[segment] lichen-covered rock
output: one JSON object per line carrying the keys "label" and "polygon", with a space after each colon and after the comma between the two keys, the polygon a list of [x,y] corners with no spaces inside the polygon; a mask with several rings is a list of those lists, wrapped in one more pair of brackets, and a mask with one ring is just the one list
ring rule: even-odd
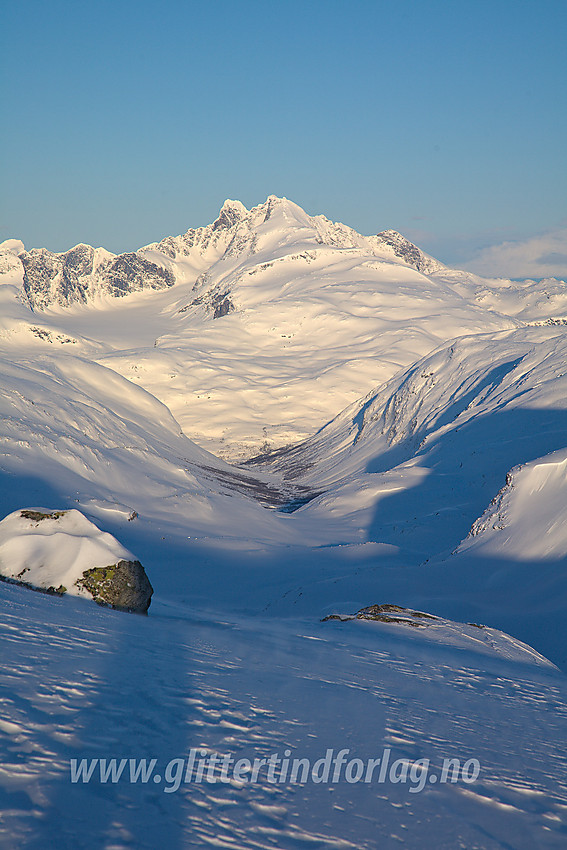
{"label": "lichen-covered rock", "polygon": [[82,577],[75,582],[79,587],[88,591],[97,603],[132,612],[146,613],[149,607],[153,590],[152,586],[142,566],[139,561],[120,560],[118,563],[104,567],[97,567],[84,571]]}
{"label": "lichen-covered rock", "polygon": [[350,615],[342,615],[332,614],[325,617],[322,621],[335,620],[339,620],[342,622],[349,620],[371,620],[393,624],[400,624],[414,627],[418,627],[426,625],[422,620],[439,621],[438,617],[427,613],[406,608],[390,603],[384,603],[382,604],[374,604],[361,609],[356,614]]}

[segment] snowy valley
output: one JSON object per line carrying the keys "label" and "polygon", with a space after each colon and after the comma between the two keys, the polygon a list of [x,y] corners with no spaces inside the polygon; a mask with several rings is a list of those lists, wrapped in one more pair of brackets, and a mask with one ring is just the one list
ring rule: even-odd
{"label": "snowy valley", "polygon": [[[567,283],[489,279],[446,267],[393,230],[365,236],[272,195],[253,210],[227,200],[214,223],[119,256],[84,244],[58,255],[11,240],[0,244],[0,556],[3,658],[0,844],[9,848],[314,847],[561,848],[567,840],[567,618]],[[315,760],[344,748],[354,758],[430,759],[436,768],[447,758],[480,762],[475,782],[425,780],[419,789],[389,773],[384,781],[292,782],[266,779],[176,783],[164,766],[194,749],[251,760],[276,753]],[[12,581],[20,575],[43,588],[70,585],[58,572],[58,551],[71,553],[73,583],[100,558],[140,560],[154,590],[147,618],[95,605],[86,593],[39,594]],[[69,780],[70,759],[156,759],[161,772],[145,782]],[[64,527],[22,526],[20,511],[63,512]],[[367,620],[353,615],[368,605],[400,606]]]}

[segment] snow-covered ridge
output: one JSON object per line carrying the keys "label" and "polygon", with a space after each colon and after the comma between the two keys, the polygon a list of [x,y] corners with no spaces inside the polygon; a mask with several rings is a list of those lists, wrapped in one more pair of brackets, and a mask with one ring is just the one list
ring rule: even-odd
{"label": "snow-covered ridge", "polygon": [[301,510],[304,518],[316,519],[331,514],[346,527],[364,525],[369,538],[401,547],[408,560],[446,558],[454,551],[458,555],[507,558],[516,561],[558,560],[567,557],[567,527],[565,523],[565,453],[567,449],[567,338],[562,326],[520,328],[495,334],[477,334],[453,340],[350,407],[304,444],[257,459],[252,468],[267,470],[322,491],[322,495]]}
{"label": "snow-covered ridge", "polygon": [[323,622],[337,621],[342,622],[352,622],[359,626],[364,626],[369,623],[377,623],[380,627],[418,630],[421,639],[476,651],[481,653],[501,655],[506,658],[546,667],[552,667],[551,662],[528,645],[498,630],[476,623],[458,623],[428,612],[417,611],[389,603],[365,606],[355,614],[331,614],[323,618]]}
{"label": "snow-covered ridge", "polygon": [[[168,237],[132,252],[116,256],[102,249],[80,244],[63,253],[53,253],[40,247],[26,251],[20,240],[12,239],[0,244],[0,259],[9,255],[11,264],[18,257],[23,270],[22,295],[33,309],[43,309],[53,304],[64,306],[77,302],[85,303],[98,295],[121,297],[144,289],[157,290],[190,280],[197,283],[197,290],[202,289],[203,276],[218,261],[247,257],[269,250],[278,252],[298,242],[340,249],[353,249],[405,264],[424,272],[431,272],[444,267],[395,231],[385,231],[377,236],[365,237],[343,224],[331,222],[322,215],[311,217],[293,202],[272,195],[262,204],[248,211],[240,201],[226,200],[216,221],[206,226],[192,229],[177,237]],[[221,298],[217,292],[211,296],[214,314],[218,317],[226,314],[233,306],[228,293]],[[203,303],[203,292],[197,292],[198,303]],[[225,306],[217,309],[224,300]]]}
{"label": "snow-covered ridge", "polygon": [[559,561],[567,557],[567,534],[565,526],[565,506],[567,502],[567,447],[527,463],[517,466],[507,474],[505,484],[482,515],[473,524],[469,534],[454,553],[459,554],[511,559],[519,561],[541,560]]}

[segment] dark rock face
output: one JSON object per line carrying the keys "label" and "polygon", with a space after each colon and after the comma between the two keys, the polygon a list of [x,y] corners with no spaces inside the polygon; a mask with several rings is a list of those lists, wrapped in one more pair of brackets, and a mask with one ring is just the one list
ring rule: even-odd
{"label": "dark rock face", "polygon": [[45,249],[33,249],[20,255],[24,269],[23,290],[31,306],[40,308],[54,302],[65,305],[79,301],[83,302],[87,300],[88,283],[84,279],[93,273],[94,248],[86,245],[79,245],[64,254],[53,254]]}
{"label": "dark rock face", "polygon": [[[85,256],[79,258],[76,254],[71,258],[71,262],[68,266],[66,260],[67,255],[55,255],[44,249],[33,249],[20,255],[24,269],[23,290],[30,306],[42,308],[54,302],[66,305],[76,301],[86,301],[86,287],[80,279],[76,266],[81,258],[84,262]],[[85,264],[79,262],[79,268]],[[82,248],[87,246],[76,246]]]}
{"label": "dark rock face", "polygon": [[138,253],[127,253],[104,261],[95,269],[95,250],[89,245],[78,245],[66,253],[54,254],[44,249],[33,249],[19,255],[24,269],[23,292],[30,306],[35,309],[42,309],[54,303],[66,306],[76,302],[86,302],[89,297],[101,293],[119,297],[147,288],[156,290],[166,288],[175,284],[175,277],[170,271],[150,261]]}
{"label": "dark rock face", "polygon": [[86,276],[93,273],[94,249],[90,246],[82,244],[76,246],[64,254],[64,267],[68,275],[76,278]]}
{"label": "dark rock face", "polygon": [[234,309],[233,305],[229,298],[226,297],[218,303],[214,309],[213,318],[220,318],[226,315]]}
{"label": "dark rock face", "polygon": [[127,253],[118,256],[107,265],[101,272],[100,278],[103,285],[103,290],[116,297],[123,296],[133,292],[148,288],[156,290],[172,286],[175,282],[175,277],[171,272],[155,264],[136,253]]}
{"label": "dark rock face", "polygon": [[212,227],[213,230],[225,229],[229,229],[239,221],[240,217],[236,211],[228,207],[223,207],[219,216],[213,224]]}
{"label": "dark rock face", "polygon": [[377,239],[391,247],[397,257],[420,272],[427,274],[439,270],[442,266],[439,262],[428,256],[412,243],[395,230],[387,230],[377,234]]}
{"label": "dark rock face", "polygon": [[120,610],[138,613],[146,613],[149,607],[153,590],[152,586],[140,562],[122,560],[115,564],[104,567],[96,567],[85,571],[81,579],[76,582],[77,586],[88,591],[96,602]]}

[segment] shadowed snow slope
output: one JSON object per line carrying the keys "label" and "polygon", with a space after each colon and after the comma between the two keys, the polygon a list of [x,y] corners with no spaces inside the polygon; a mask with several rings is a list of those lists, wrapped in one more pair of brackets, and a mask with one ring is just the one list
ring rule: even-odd
{"label": "shadowed snow slope", "polygon": [[[7,691],[2,703],[3,755],[0,776],[0,843],[7,848],[157,848],[238,847],[253,850],[291,850],[303,845],[330,848],[482,848],[486,850],[559,850],[565,842],[564,814],[567,801],[562,753],[567,729],[567,694],[564,676],[526,653],[524,663],[460,648],[458,644],[423,641],[418,630],[369,622],[323,623],[297,619],[292,627],[274,620],[201,621],[188,612],[157,605],[148,618],[129,617],[90,606],[80,600],[54,600],[13,587],[0,587],[6,609],[0,631],[3,648],[3,676]],[[238,782],[185,782],[185,768],[191,748],[200,756],[229,754],[235,759],[308,758],[309,770],[330,751],[367,767],[368,759],[390,758],[382,783],[377,768],[372,781],[348,782],[344,766],[336,783],[307,781],[269,782],[265,764],[254,783],[246,770]],[[101,781],[111,759],[156,759],[149,781],[130,783],[128,762],[118,782]],[[474,782],[438,782],[445,759],[478,760],[480,771]],[[96,759],[90,782],[71,783],[70,759]],[[412,765],[419,759],[428,759],[428,771],[414,770],[407,782],[398,781],[402,759]]]}
{"label": "shadowed snow slope", "polygon": [[483,515],[474,523],[466,540],[458,547],[457,552],[475,552],[525,561],[537,559],[559,560],[567,558],[567,531],[565,521],[565,508],[567,504],[567,449],[562,449],[534,461],[516,466],[507,476],[505,485],[495,497]]}

